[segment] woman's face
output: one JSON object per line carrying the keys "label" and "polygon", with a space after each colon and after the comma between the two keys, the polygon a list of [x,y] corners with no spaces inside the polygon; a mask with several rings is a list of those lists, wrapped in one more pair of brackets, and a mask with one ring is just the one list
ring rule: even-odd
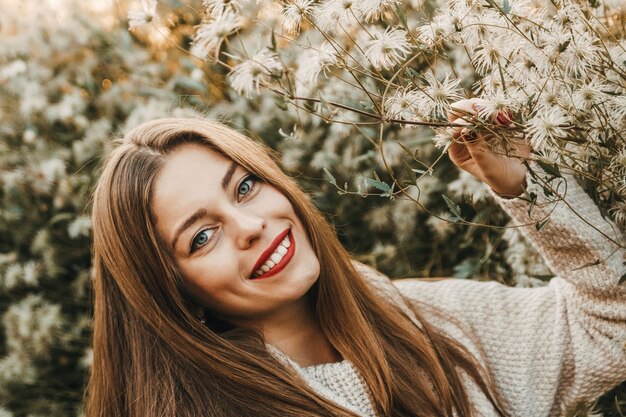
{"label": "woman's face", "polygon": [[196,301],[222,318],[235,322],[257,321],[271,315],[303,298],[306,293],[318,278],[320,266],[304,228],[288,199],[272,186],[262,182],[238,165],[206,146],[191,143],[182,145],[167,155],[167,161],[157,176],[154,191],[153,210],[156,217],[159,235],[171,246],[184,277],[186,288]]}

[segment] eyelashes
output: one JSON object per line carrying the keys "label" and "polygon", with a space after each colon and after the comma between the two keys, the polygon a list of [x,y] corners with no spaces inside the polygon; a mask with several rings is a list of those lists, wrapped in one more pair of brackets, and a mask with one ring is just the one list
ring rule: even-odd
{"label": "eyelashes", "polygon": [[[237,193],[236,197],[238,202],[245,198],[253,191],[255,190],[260,180],[255,174],[247,174],[237,186]],[[215,227],[209,227],[199,231],[192,239],[189,251],[190,254],[195,252],[196,250],[210,242],[217,228]]]}

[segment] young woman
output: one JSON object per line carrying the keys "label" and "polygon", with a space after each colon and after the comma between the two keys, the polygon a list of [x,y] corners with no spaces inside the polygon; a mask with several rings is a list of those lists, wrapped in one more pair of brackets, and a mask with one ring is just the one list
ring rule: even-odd
{"label": "young woman", "polygon": [[[613,234],[586,195],[570,179],[565,202],[544,206],[539,198],[532,211],[523,199],[494,197],[518,223],[532,225],[523,229],[559,276],[542,289],[513,289],[494,283],[454,280],[429,283],[411,280],[392,281],[366,266],[353,262],[328,224],[299,188],[276,165],[267,149],[221,124],[197,119],[165,119],[146,123],[129,132],[109,157],[96,190],[93,204],[95,295],[92,369],[86,397],[87,417],[224,416],[556,416],[594,398],[626,378],[626,288],[619,285],[624,252],[598,233]],[[501,195],[513,197],[523,192],[527,168],[516,158],[508,158],[489,152],[481,135],[470,142],[458,129],[449,152],[454,162],[486,182]],[[467,100],[456,104],[460,116],[477,112],[477,101]],[[552,210],[552,221],[538,232],[533,224]]]}

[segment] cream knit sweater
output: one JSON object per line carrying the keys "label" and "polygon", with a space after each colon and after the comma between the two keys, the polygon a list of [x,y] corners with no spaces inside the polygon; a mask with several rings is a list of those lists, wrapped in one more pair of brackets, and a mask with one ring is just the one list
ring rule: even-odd
{"label": "cream knit sweater", "polygon": [[[543,205],[546,201],[540,186],[531,185],[528,190],[540,196],[529,217],[529,204],[521,199],[504,200],[493,195],[516,224],[523,225],[541,220],[552,210],[551,221],[538,231],[534,225],[521,228],[556,275],[545,288],[510,288],[497,283],[454,279],[432,282],[409,279],[392,281],[371,268],[357,263],[357,269],[383,295],[414,317],[407,308],[405,302],[410,302],[422,309],[424,319],[466,346],[492,375],[511,415],[525,417],[562,416],[582,401],[591,401],[626,379],[626,283],[618,285],[619,278],[626,272],[624,252],[587,223],[592,224],[606,235],[623,244],[623,240],[600,215],[595,205],[570,176],[564,201]],[[282,355],[314,389],[327,398],[364,417],[375,417],[367,388],[360,374],[349,361],[305,367],[301,367]],[[483,393],[466,377],[466,385],[478,416],[497,416]],[[598,260],[603,261],[593,266],[583,267]],[[438,311],[449,317],[444,320]]]}

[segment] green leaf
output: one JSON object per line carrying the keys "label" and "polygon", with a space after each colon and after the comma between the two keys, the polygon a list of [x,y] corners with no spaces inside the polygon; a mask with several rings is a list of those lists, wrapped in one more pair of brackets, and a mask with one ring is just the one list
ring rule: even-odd
{"label": "green leaf", "polygon": [[570,43],[570,40],[568,40],[564,42],[560,44],[559,43],[558,49],[559,53],[561,53],[565,51]]}
{"label": "green leaf", "polygon": [[537,198],[537,194],[533,192],[531,192],[530,195],[530,204],[528,210],[528,216],[530,217],[534,208],[536,204]]}
{"label": "green leaf", "polygon": [[271,47],[267,49],[269,49],[272,51],[276,51],[277,49],[277,45],[275,32],[272,28],[271,37]]}
{"label": "green leaf", "polygon": [[407,20],[405,12],[403,7],[398,6],[397,8],[396,6],[396,12],[402,24],[405,28],[409,25],[407,25]]}
{"label": "green leaf", "polygon": [[365,182],[370,185],[384,192],[389,195],[392,189],[389,185],[381,181],[368,178],[365,178]]}
{"label": "green leaf", "polygon": [[277,100],[275,103],[278,108],[284,111],[287,111],[288,109],[287,103],[283,100]]}
{"label": "green leaf", "polygon": [[551,220],[549,217],[535,224],[536,230],[539,231],[551,221]]}
{"label": "green leaf", "polygon": [[433,174],[433,173],[432,169],[427,170],[417,169],[412,169],[413,172],[420,174],[424,174],[432,176]]}
{"label": "green leaf", "polygon": [[624,273],[620,278],[618,282],[619,285],[624,284],[622,283],[626,282],[626,273]]}
{"label": "green leaf", "polygon": [[596,260],[585,264],[572,270],[573,271],[575,271],[592,266],[594,266],[598,265],[602,262],[600,259],[596,259]]}
{"label": "green leaf", "polygon": [[480,271],[481,264],[480,259],[474,258],[468,258],[457,264],[454,268],[454,274],[453,274],[455,278],[470,278],[473,276],[477,275]]}
{"label": "green leaf", "polygon": [[396,141],[395,143],[403,149],[403,150],[408,156],[413,157],[413,152],[405,145],[400,142]]}
{"label": "green leaf", "polygon": [[337,183],[335,177],[325,168],[323,168],[324,173],[325,173],[328,178],[330,183],[333,185],[337,186]]}
{"label": "green leaf", "polygon": [[403,159],[402,162],[410,177],[413,185],[417,182],[417,177],[415,173],[416,171],[410,167],[406,160]]}
{"label": "green leaf", "polygon": [[503,3],[502,10],[505,15],[507,15],[510,13],[511,9],[510,1],[508,0],[504,0]]}
{"label": "green leaf", "polygon": [[538,161],[539,166],[547,173],[553,176],[554,177],[561,177],[561,174],[559,169],[556,163],[552,164],[547,163],[543,161]]}
{"label": "green leaf", "polygon": [[452,220],[457,221],[462,221],[463,219],[461,214],[461,210],[458,204],[457,204],[452,200],[445,195],[441,194],[451,212],[454,216]]}

